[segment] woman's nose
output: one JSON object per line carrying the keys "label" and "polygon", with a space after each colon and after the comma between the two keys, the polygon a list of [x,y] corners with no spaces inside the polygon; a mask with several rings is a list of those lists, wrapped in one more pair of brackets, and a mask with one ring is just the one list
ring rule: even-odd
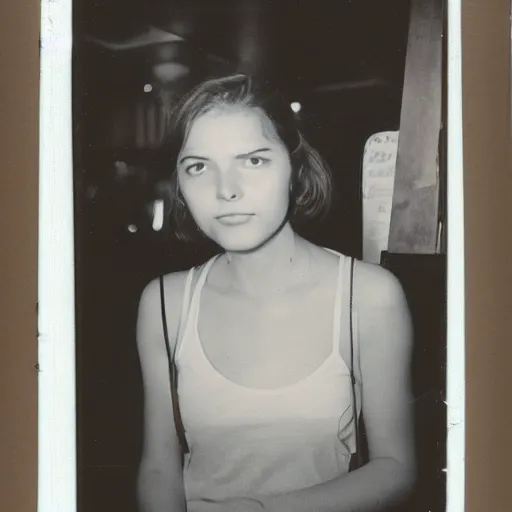
{"label": "woman's nose", "polygon": [[220,172],[218,176],[217,185],[217,198],[221,200],[228,201],[232,201],[240,199],[242,195],[242,191],[235,172],[231,171]]}

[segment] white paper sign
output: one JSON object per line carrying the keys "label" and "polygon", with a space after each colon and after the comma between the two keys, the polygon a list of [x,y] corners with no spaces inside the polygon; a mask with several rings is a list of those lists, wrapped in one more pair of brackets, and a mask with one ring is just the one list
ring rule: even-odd
{"label": "white paper sign", "polygon": [[388,131],[374,134],[367,140],[364,150],[362,173],[363,211],[363,260],[374,263],[380,263],[380,256],[382,251],[387,251],[396,163],[398,143],[398,131]]}

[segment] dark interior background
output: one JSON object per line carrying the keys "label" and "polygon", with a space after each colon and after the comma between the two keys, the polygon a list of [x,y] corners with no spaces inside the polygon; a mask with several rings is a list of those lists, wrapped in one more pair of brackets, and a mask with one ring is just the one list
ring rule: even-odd
{"label": "dark interior background", "polygon": [[[166,226],[156,233],[151,227],[151,206],[169,177],[156,169],[158,137],[140,136],[137,126],[137,108],[152,109],[157,119],[161,119],[162,89],[151,70],[155,63],[172,60],[187,64],[190,73],[168,90],[171,98],[204,76],[237,66],[242,1],[232,0],[102,0],[98,1],[74,0],[74,147],[76,232],[79,512],[135,511],[135,478],[141,449],[142,389],[134,335],[138,300],[144,284],[160,273],[186,268],[203,261],[214,249],[204,244],[183,244],[174,239]],[[262,1],[257,26],[258,69],[278,83],[290,100],[301,102],[300,121],[308,139],[326,158],[335,174],[336,200],[330,216],[320,224],[300,226],[300,231],[318,243],[360,258],[362,250],[361,164],[365,139],[379,130],[398,130],[409,18],[409,1],[348,0]],[[415,389],[420,404],[430,397],[418,416],[423,427],[419,445],[424,448],[419,498],[413,510],[431,512],[444,510],[445,416],[440,406],[444,393],[444,277],[440,271],[436,296],[420,295],[419,308],[434,311],[435,325],[422,316],[425,344],[419,343]],[[155,44],[127,50],[113,50],[97,41],[116,43],[139,35],[150,24],[183,36],[184,41]]]}

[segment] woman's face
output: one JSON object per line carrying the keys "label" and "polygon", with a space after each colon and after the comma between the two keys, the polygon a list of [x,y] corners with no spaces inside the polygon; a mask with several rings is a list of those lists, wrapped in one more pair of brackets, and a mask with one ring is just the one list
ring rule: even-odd
{"label": "woman's face", "polygon": [[267,116],[259,109],[240,107],[225,107],[212,110],[196,119],[193,123],[178,158],[178,182],[185,201],[197,225],[204,233],[227,251],[249,251],[262,245],[282,227],[288,211],[290,184],[292,170],[288,152]]}

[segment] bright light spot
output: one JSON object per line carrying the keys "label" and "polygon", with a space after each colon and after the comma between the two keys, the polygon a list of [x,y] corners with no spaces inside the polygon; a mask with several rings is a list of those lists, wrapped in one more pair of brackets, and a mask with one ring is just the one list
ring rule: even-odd
{"label": "bright light spot", "polygon": [[159,200],[155,200],[153,207],[153,221],[152,226],[154,231],[159,231],[163,228],[164,207],[164,203],[162,199],[157,199]]}
{"label": "bright light spot", "polygon": [[137,226],[132,224],[129,224],[127,228],[130,233],[136,233],[138,230]]}
{"label": "bright light spot", "polygon": [[144,92],[148,93],[152,91],[153,90],[153,86],[150,84],[145,84],[144,87]]}
{"label": "bright light spot", "polygon": [[298,113],[301,109],[302,107],[300,103],[298,102],[292,102],[290,106],[293,111],[293,112]]}

